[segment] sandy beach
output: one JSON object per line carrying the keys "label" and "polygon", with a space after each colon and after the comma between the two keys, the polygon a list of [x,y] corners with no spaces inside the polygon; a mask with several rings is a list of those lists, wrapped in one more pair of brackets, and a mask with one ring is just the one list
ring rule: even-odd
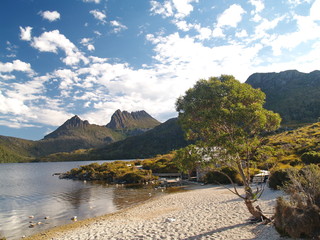
{"label": "sandy beach", "polygon": [[[36,239],[73,240],[81,240],[106,239],[110,240],[135,239],[213,239],[217,240],[220,239],[270,239],[274,240],[278,239],[282,239],[272,225],[252,224],[249,220],[250,216],[242,200],[223,187],[205,185],[207,186],[199,186],[189,191],[170,194],[149,201],[119,212],[94,219],[78,222],[66,228],[54,229],[38,235]],[[272,215],[276,198],[281,195],[281,191],[274,191],[267,188],[262,197],[258,202],[259,205],[268,216]]]}

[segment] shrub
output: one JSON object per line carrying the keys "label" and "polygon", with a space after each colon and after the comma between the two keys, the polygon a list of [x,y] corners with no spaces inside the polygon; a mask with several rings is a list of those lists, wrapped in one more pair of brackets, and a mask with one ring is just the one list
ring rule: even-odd
{"label": "shrub", "polygon": [[206,183],[210,183],[217,184],[217,183],[222,184],[230,184],[230,180],[225,176],[225,174],[229,176],[232,180],[235,183],[242,184],[242,182],[239,175],[238,174],[235,170],[229,167],[223,167],[223,168],[215,170],[208,172],[205,176],[205,181]]}
{"label": "shrub", "polygon": [[319,152],[311,151],[309,152],[307,152],[301,155],[301,160],[306,164],[319,164],[320,162],[320,154]]}
{"label": "shrub", "polygon": [[272,171],[268,181],[268,184],[270,188],[276,190],[280,188],[287,182],[290,180],[288,174],[288,170],[289,168],[285,169],[278,169],[274,171]]}
{"label": "shrub", "polygon": [[297,238],[306,237],[314,239],[320,239],[320,181],[320,167],[312,164],[298,171],[288,171],[288,176],[290,180],[284,188],[285,192],[289,194],[290,198],[290,201],[280,198],[277,201],[275,217],[275,226],[279,233],[289,235],[290,237]]}

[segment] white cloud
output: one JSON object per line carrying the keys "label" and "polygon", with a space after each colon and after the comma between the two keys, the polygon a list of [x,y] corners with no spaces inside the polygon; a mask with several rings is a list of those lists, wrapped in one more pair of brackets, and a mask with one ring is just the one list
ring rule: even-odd
{"label": "white cloud", "polygon": [[239,38],[243,38],[248,36],[248,34],[246,30],[244,28],[243,30],[236,32],[235,36]]}
{"label": "white cloud", "polygon": [[310,15],[311,19],[315,21],[316,20],[320,20],[320,0],[315,0],[315,1],[312,5],[310,9]]}
{"label": "white cloud", "polygon": [[83,40],[82,38],[80,42],[83,46],[87,47],[88,51],[94,51],[95,49],[94,45],[92,43],[93,39],[91,38],[83,38]]}
{"label": "white cloud", "polygon": [[20,38],[21,40],[30,41],[31,39],[31,35],[32,27],[28,26],[24,28],[20,26],[19,29],[20,27]]}
{"label": "white cloud", "polygon": [[288,3],[292,5],[294,6],[292,7],[296,7],[296,6],[301,4],[304,3],[309,3],[313,1],[314,0],[288,0]]}
{"label": "white cloud", "polygon": [[60,19],[60,13],[56,11],[43,11],[45,12],[40,12],[40,13],[43,18],[44,19],[45,19],[51,22],[55,21],[59,19]]}
{"label": "white cloud", "polygon": [[242,18],[242,15],[247,12],[238,4],[233,4],[220,15],[217,20],[217,27],[229,26],[230,27],[237,27],[238,23],[241,22]]}
{"label": "white cloud", "polygon": [[298,30],[294,32],[285,34],[284,35],[280,35],[270,41],[270,46],[271,44],[274,54],[277,56],[281,54],[283,49],[291,50],[303,43],[310,41],[319,39],[320,37],[320,25],[319,25],[313,21],[314,20],[309,17],[301,16],[295,16],[297,23]]}
{"label": "white cloud", "polygon": [[103,24],[107,23],[106,22],[106,17],[105,13],[102,12],[98,10],[91,10],[90,12],[94,17],[94,18],[98,20]]}
{"label": "white cloud", "polygon": [[195,25],[188,23],[184,20],[175,20],[177,19],[173,20],[173,23],[177,26],[179,30],[185,31],[189,31],[195,27]]}
{"label": "white cloud", "polygon": [[255,8],[255,12],[254,10],[253,14],[260,13],[263,9],[264,11],[265,6],[263,1],[261,0],[249,0],[249,1]]}
{"label": "white cloud", "polygon": [[0,78],[4,80],[11,80],[17,78],[13,75],[3,74],[0,74]]}
{"label": "white cloud", "polygon": [[198,0],[167,0],[162,3],[162,4],[159,2],[155,0],[151,0],[150,2],[151,6],[150,12],[151,10],[152,14],[156,14],[160,15],[165,18],[174,16],[175,18],[180,19],[185,17],[189,15],[193,10],[194,9],[191,3],[194,2],[198,2]]}
{"label": "white cloud", "polygon": [[166,1],[162,4],[154,0],[151,0],[150,2],[151,6],[151,10],[150,8],[151,13],[161,15],[163,17],[168,17],[173,16],[173,7],[171,1]]}
{"label": "white cloud", "polygon": [[83,2],[93,2],[97,4],[100,3],[100,0],[83,0]]}
{"label": "white cloud", "polygon": [[124,25],[122,24],[118,21],[114,20],[115,21],[110,21],[110,25],[113,27],[113,31],[114,33],[118,33],[124,30],[125,30],[129,29]]}
{"label": "white cloud", "polygon": [[224,35],[222,28],[218,27],[216,27],[212,32],[212,36],[215,37],[221,38],[225,37],[225,33]]}
{"label": "white cloud", "polygon": [[94,51],[95,49],[94,45],[90,44],[88,44],[87,47],[88,51]]}
{"label": "white cloud", "polygon": [[213,33],[211,29],[209,28],[204,27],[199,29],[198,28],[199,34],[197,37],[198,39],[203,40],[210,39],[212,37]]}
{"label": "white cloud", "polygon": [[63,60],[63,62],[67,65],[75,65],[79,63],[81,61],[86,64],[88,63],[88,59],[83,55],[73,43],[62,34],[60,34],[59,30],[52,30],[54,31],[46,32],[42,33],[39,37],[34,37],[32,42],[31,45],[35,48],[42,52],[50,52],[57,53],[59,48],[65,52],[66,56]]}
{"label": "white cloud", "polygon": [[196,2],[198,1],[196,0],[172,0],[174,8],[175,8],[177,12],[175,16],[177,18],[183,18],[187,16],[193,11],[193,6],[189,3]]}
{"label": "white cloud", "polygon": [[10,62],[4,63],[0,62],[0,72],[6,72],[19,71],[28,73],[32,73],[33,71],[30,64],[22,61],[20,60],[14,60],[11,64]]}
{"label": "white cloud", "polygon": [[273,29],[277,27],[279,23],[285,19],[286,17],[286,15],[284,15],[279,17],[278,17],[270,21],[266,19],[263,19],[260,24],[256,26],[255,30],[254,39],[259,39],[264,38],[268,39],[266,38],[270,35],[266,32]]}

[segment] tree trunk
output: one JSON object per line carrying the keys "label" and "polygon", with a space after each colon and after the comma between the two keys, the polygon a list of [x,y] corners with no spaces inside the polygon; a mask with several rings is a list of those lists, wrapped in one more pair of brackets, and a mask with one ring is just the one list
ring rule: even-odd
{"label": "tree trunk", "polygon": [[262,221],[271,222],[271,220],[263,214],[259,206],[254,207],[253,202],[253,201],[249,199],[245,199],[244,201],[245,201],[246,206],[248,210],[254,218],[254,219],[258,221]]}

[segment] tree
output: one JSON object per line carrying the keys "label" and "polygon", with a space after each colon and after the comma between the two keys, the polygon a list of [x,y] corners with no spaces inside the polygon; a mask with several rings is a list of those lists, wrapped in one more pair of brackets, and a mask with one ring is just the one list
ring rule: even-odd
{"label": "tree", "polygon": [[220,77],[212,77],[207,80],[199,80],[194,87],[186,91],[185,95],[179,98],[176,103],[176,108],[179,114],[179,120],[189,140],[196,140],[198,146],[204,151],[200,151],[205,158],[207,163],[209,158],[210,160],[221,166],[229,166],[236,170],[239,174],[244,186],[245,194],[243,197],[234,186],[233,192],[243,199],[250,213],[257,219],[267,219],[258,206],[254,207],[254,203],[261,194],[261,189],[255,193],[250,185],[250,176],[249,169],[255,154],[261,145],[265,133],[273,131],[279,127],[281,119],[279,115],[263,108],[265,100],[265,94],[259,89],[253,89],[249,84],[241,83],[232,76],[228,75],[223,75]]}

